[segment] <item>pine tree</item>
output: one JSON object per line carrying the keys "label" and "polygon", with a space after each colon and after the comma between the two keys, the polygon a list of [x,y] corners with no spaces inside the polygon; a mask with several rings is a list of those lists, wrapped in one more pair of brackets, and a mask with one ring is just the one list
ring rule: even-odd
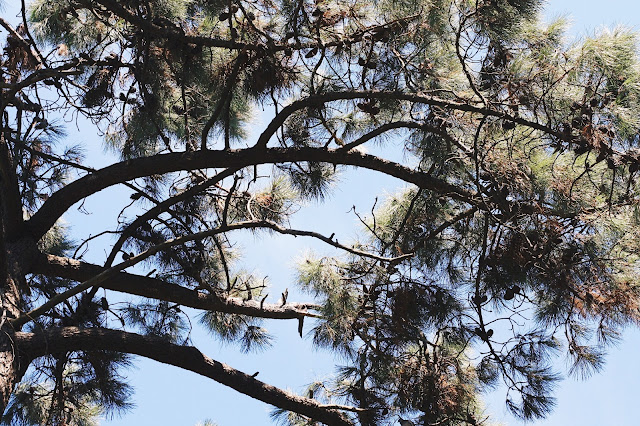
{"label": "pine tree", "polygon": [[[571,358],[570,372],[584,377],[601,368],[607,345],[617,341],[622,328],[639,322],[638,252],[640,146],[640,67],[635,34],[621,27],[569,45],[563,19],[544,26],[539,20],[541,0],[382,0],[372,3],[343,0],[34,0],[26,6],[19,26],[0,19],[7,36],[1,64],[0,135],[1,274],[0,401],[4,424],[91,425],[101,416],[129,410],[132,389],[122,375],[135,354],[200,374],[275,407],[273,418],[288,425],[481,425],[490,421],[482,411],[481,393],[501,382],[507,386],[507,408],[523,419],[543,418],[554,407],[553,387],[560,376],[552,361],[562,354]],[[298,320],[300,334],[310,327],[313,344],[344,355],[333,378],[316,382],[298,396],[209,358],[192,345],[188,307],[202,312],[200,325],[246,352],[275,344],[263,320]],[[361,219],[359,241],[292,227],[291,219],[306,202],[327,202],[346,167],[373,170],[407,184]],[[298,263],[297,284],[311,301],[293,301],[286,289],[274,304],[262,277],[240,269],[234,242],[241,231],[310,237],[336,249],[335,257],[309,255]],[[132,191],[119,216],[94,234],[71,238],[62,217],[74,204],[117,184]],[[89,120],[120,160],[97,170],[83,164],[84,146],[65,147],[65,128],[57,123],[68,120]],[[97,236],[113,236],[100,265],[82,260],[89,243]],[[393,162],[366,149],[399,142],[408,164]],[[272,114],[254,139],[247,135],[260,108]],[[119,292],[135,297],[132,303],[120,304]]]}

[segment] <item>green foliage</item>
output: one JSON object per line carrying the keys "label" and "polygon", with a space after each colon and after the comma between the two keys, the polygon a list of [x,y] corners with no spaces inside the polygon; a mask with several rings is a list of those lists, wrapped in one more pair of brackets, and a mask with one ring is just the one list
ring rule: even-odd
{"label": "green foliage", "polygon": [[236,314],[228,314],[212,311],[202,314],[200,322],[214,335],[224,341],[231,342],[238,342],[241,350],[246,353],[252,351],[263,350],[272,345],[273,337],[269,334],[265,328],[259,326],[259,321],[253,318]]}
{"label": "green foliage", "polygon": [[334,167],[328,164],[322,163],[309,163],[306,165],[295,164],[285,170],[289,176],[292,186],[299,192],[302,197],[317,200],[324,200],[327,195],[336,182],[336,171]]}
{"label": "green foliage", "polygon": [[155,336],[165,338],[168,342],[183,344],[189,340],[190,325],[186,316],[179,305],[161,301],[150,300],[149,303],[145,303],[127,304],[125,307],[117,309],[124,323],[137,328],[145,335]]}
{"label": "green foliage", "polygon": [[124,354],[106,351],[91,351],[83,353],[70,353],[56,357],[49,357],[39,360],[33,374],[19,385],[12,397],[2,419],[2,424],[13,425],[48,425],[69,424],[87,426],[99,425],[99,417],[118,415],[131,408],[132,404],[128,402],[132,389],[118,373],[118,369],[130,367],[129,357]]}
{"label": "green foliage", "polygon": [[11,401],[3,416],[2,423],[6,425],[27,426],[32,426],[46,424],[51,424],[51,421],[69,422],[75,425],[82,426],[95,426],[99,425],[99,417],[102,413],[98,405],[83,405],[79,407],[73,407],[63,414],[52,414],[49,407],[51,406],[51,390],[37,384],[22,383],[15,391]]}
{"label": "green foliage", "polygon": [[62,43],[71,48],[82,50],[93,47],[96,39],[104,40],[108,42],[114,40],[116,33],[92,14],[86,9],[78,9],[68,0],[54,0],[56,1],[38,2],[30,3],[30,21],[34,23],[34,33],[40,40],[58,44]]}

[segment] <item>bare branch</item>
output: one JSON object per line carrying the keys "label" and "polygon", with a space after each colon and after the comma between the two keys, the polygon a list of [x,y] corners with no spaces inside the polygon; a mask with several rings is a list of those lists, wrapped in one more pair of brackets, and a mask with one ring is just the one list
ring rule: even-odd
{"label": "bare branch", "polygon": [[357,139],[339,148],[340,151],[348,151],[355,148],[388,131],[397,129],[406,128],[411,128],[418,129],[423,127],[420,123],[405,121],[397,121],[393,122],[387,123],[363,135]]}

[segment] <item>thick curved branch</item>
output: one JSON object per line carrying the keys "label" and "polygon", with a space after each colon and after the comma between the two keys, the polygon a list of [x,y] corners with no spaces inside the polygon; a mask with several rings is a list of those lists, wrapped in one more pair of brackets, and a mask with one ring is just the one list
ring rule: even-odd
{"label": "thick curved branch", "polygon": [[256,149],[190,152],[165,154],[125,161],[105,168],[94,174],[78,180],[51,196],[29,222],[29,230],[35,239],[39,239],[71,205],[89,195],[114,184],[149,175],[202,168],[243,167],[261,164],[306,161],[320,161],[335,164],[351,165],[380,171],[426,189],[455,194],[466,201],[474,197],[473,193],[427,175],[377,157],[358,153],[322,148],[278,148],[266,149],[267,143],[290,115],[301,109],[333,101],[365,98],[376,99],[393,99],[426,104],[446,108],[502,118],[557,136],[560,134],[550,127],[496,110],[424,95],[399,92],[353,91],[349,92],[330,92],[311,96],[294,102],[286,107],[272,120],[256,142]]}
{"label": "thick curved branch", "polygon": [[[289,303],[285,305],[265,303],[261,305],[256,301],[205,293],[158,279],[124,272],[119,272],[103,282],[100,287],[110,290],[153,299],[176,303],[180,305],[198,309],[273,319],[298,319],[305,316],[317,317],[306,309],[318,310],[321,306],[310,303]],[[35,261],[31,271],[33,273],[70,279],[79,282],[83,282],[105,271],[104,267],[68,258],[43,254]]]}
{"label": "thick curved branch", "polygon": [[[144,336],[123,331],[97,328],[89,329],[82,329],[75,327],[65,327],[32,333],[18,332],[13,336],[17,349],[31,359],[57,352],[87,350],[109,350],[138,355],[200,374],[248,396],[286,410],[295,412],[332,426],[349,426],[353,424],[334,406],[328,407],[318,404],[315,400],[301,397],[287,392],[256,379],[229,366],[208,357],[194,347],[176,345],[158,337]],[[353,410],[352,406],[343,408]]]}
{"label": "thick curved branch", "polygon": [[36,240],[42,237],[65,211],[77,202],[88,196],[115,184],[150,175],[186,170],[213,168],[240,168],[255,165],[307,161],[356,166],[384,173],[425,189],[448,194],[455,198],[469,202],[475,198],[475,193],[448,183],[427,174],[381,158],[354,151],[344,152],[335,149],[303,147],[286,148],[223,150],[212,150],[163,154],[135,159],[117,163],[75,181],[54,193],[26,223],[27,230]]}

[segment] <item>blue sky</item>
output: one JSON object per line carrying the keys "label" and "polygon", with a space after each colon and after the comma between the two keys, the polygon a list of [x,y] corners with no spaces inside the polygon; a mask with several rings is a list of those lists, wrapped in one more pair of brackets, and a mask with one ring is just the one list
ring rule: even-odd
{"label": "blue sky", "polygon": [[[134,400],[137,407],[124,417],[101,423],[109,426],[142,425],[193,425],[208,418],[223,426],[268,425],[271,407],[194,374],[146,360],[138,360],[135,368],[125,374],[136,389]],[[640,363],[637,355],[640,348],[640,331],[629,330],[620,346],[611,350],[604,371],[586,381],[564,380],[557,390],[558,406],[549,418],[536,424],[548,426],[573,425],[603,425],[634,426],[640,424],[634,407],[638,398],[636,382],[640,380]],[[308,338],[299,339],[296,321],[278,322],[273,320],[266,325],[278,339],[272,348],[264,352],[244,355],[231,346],[222,345],[196,327],[193,336],[194,343],[207,355],[248,373],[260,371],[259,378],[267,383],[297,391],[313,380],[330,374],[336,359],[329,353],[311,348]],[[324,205],[311,205],[292,223],[303,225],[313,223],[315,229],[328,234],[335,232],[341,241],[354,237],[357,225],[352,214],[347,213],[354,204],[364,214],[370,210],[373,197],[383,191],[391,192],[398,188],[395,182],[372,172],[346,173],[332,198]],[[283,288],[289,287],[292,300],[307,299],[292,289],[294,279],[293,260],[302,254],[310,241],[299,238],[254,238],[247,234],[242,239],[246,254],[245,268],[268,275],[272,286],[270,300],[275,301]],[[640,2],[629,0],[594,1],[556,0],[548,3],[546,16],[567,15],[573,23],[571,34],[576,37],[591,33],[598,27],[621,24],[640,29]],[[83,206],[90,216],[73,209],[65,217],[77,235],[87,234],[94,223],[112,223],[120,208],[108,200],[126,198],[130,192],[120,188],[112,188],[92,197]],[[86,142],[92,146],[87,162],[96,167],[102,163],[100,141],[92,127],[83,125],[78,129],[72,124],[68,126],[69,143]],[[500,390],[486,396],[489,412],[506,424],[520,424],[504,410],[504,391]],[[18,0],[7,0],[4,14],[12,18],[14,8],[19,7]],[[103,261],[103,249],[98,245],[92,245],[96,262]]]}

